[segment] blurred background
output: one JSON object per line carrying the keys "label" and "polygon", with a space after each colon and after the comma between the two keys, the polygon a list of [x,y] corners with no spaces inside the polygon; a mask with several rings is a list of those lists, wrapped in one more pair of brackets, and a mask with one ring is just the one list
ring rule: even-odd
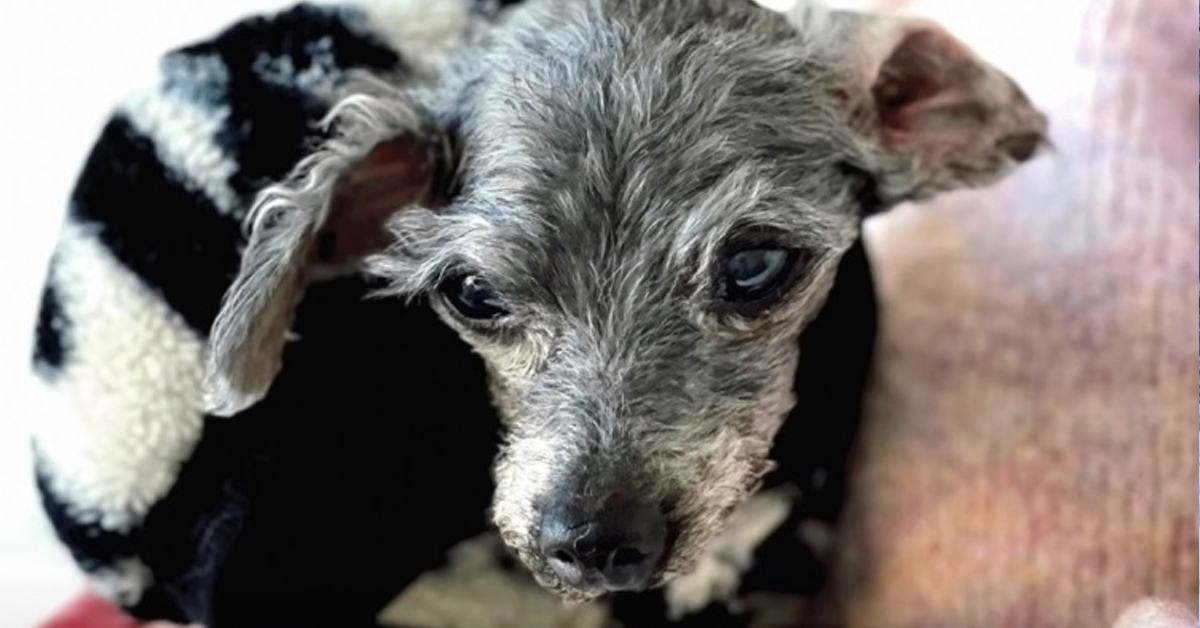
{"label": "blurred background", "polygon": [[[1009,619],[1079,617],[1081,605],[1103,618],[1141,592],[1173,594],[1195,588],[1196,197],[1196,11],[1186,2],[1056,0],[967,3],[960,0],[842,1],[829,4],[858,9],[871,7],[933,17],[1014,78],[1049,116],[1056,150],[998,190],[958,194],[932,208],[904,208],[871,224],[872,252],[883,264],[881,287],[885,302],[883,361],[864,440],[866,496],[878,507],[851,506],[859,552],[842,560],[851,575],[868,563],[878,576],[863,583],[862,623],[902,606],[912,612],[942,604],[942,617],[1005,616],[1003,611],[965,609],[992,581],[1005,580],[1008,605],[1053,580],[1086,579],[1065,584],[1071,592],[1092,582],[1098,591],[1077,604],[1052,600],[1042,614]],[[43,273],[73,180],[101,124],[118,98],[153,81],[160,53],[210,34],[241,16],[293,4],[267,0],[127,0],[115,3],[7,3],[0,13],[0,72],[6,140],[0,154],[0,264],[9,283],[0,311],[0,398],[8,408],[0,422],[0,626],[30,626],[79,590],[82,582],[37,509],[27,440],[29,348]],[[962,578],[979,584],[947,599],[947,584]],[[977,438],[978,447],[955,442],[946,429]],[[1128,467],[1078,462],[1098,459],[1131,461]],[[1073,366],[1054,363],[1064,355],[1075,356]],[[790,1],[764,2],[782,10]]]}

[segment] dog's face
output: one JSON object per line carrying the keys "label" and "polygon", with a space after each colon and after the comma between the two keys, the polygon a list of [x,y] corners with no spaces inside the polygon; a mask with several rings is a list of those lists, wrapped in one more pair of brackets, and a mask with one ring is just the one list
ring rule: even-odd
{"label": "dog's face", "polygon": [[[265,197],[268,208],[294,204],[327,186],[334,201],[361,198],[383,172],[406,195],[382,205],[415,205],[388,215],[392,244],[370,260],[370,269],[405,296],[423,295],[484,359],[506,431],[495,474],[494,519],[507,543],[544,584],[573,599],[652,586],[686,570],[767,470],[772,438],[791,409],[798,336],[826,298],[840,255],[853,243],[865,212],[944,189],[988,181],[1027,156],[1040,141],[1044,123],[1010,82],[931,25],[905,22],[885,29],[858,15],[803,12],[793,23],[747,2],[707,0],[657,2],[588,0],[529,4],[516,11],[436,89],[417,96],[358,100],[361,138],[336,147],[324,159],[367,175],[339,174],[325,186],[319,179],[320,162],[293,191]],[[431,168],[413,166],[412,136],[443,138],[417,145],[453,146],[448,178],[423,177]],[[287,218],[268,221],[261,239],[276,242],[319,231],[309,225],[289,231]],[[221,340],[230,336],[219,317],[214,337],[217,375],[250,368],[239,362],[221,365]],[[412,108],[422,111],[421,135],[407,129]],[[360,159],[345,159],[346,146],[361,146]],[[405,116],[386,110],[403,100]]]}
{"label": "dog's face", "polygon": [[[494,519],[504,538],[545,584],[571,595],[593,595],[611,588],[640,588],[684,570],[767,469],[771,439],[790,407],[799,331],[823,301],[839,257],[857,234],[861,180],[846,127],[830,94],[802,87],[814,71],[791,26],[751,5],[693,24],[674,7],[680,24],[664,25],[653,16],[624,16],[629,41],[618,44],[616,31],[587,28],[586,5],[563,5],[526,14],[494,43],[485,62],[470,65],[467,96],[453,98],[461,155],[456,192],[444,208],[406,213],[392,225],[405,244],[384,256],[388,277],[431,271],[436,279],[423,287],[444,319],[484,358],[507,433],[497,465]],[[594,525],[614,508],[644,530],[610,529],[614,553],[625,543],[647,564],[612,574],[570,568],[580,558],[555,552],[545,529]],[[744,15],[743,35],[721,20]]]}

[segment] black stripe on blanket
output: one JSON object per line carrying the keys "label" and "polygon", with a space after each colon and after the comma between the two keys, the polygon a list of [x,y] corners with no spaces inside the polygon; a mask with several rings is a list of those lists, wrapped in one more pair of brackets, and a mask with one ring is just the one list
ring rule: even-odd
{"label": "black stripe on blanket", "polygon": [[153,142],[133,128],[129,121],[118,114],[107,123],[87,160],[71,199],[71,219],[92,229],[116,258],[158,293],[197,332],[206,337],[223,294],[237,268],[240,226],[235,218],[219,214],[212,201],[201,192],[191,189],[159,160]]}
{"label": "black stripe on blanket", "polygon": [[265,185],[279,180],[307,153],[318,136],[316,124],[328,109],[328,94],[317,94],[305,81],[335,80],[347,69],[364,69],[387,72],[401,78],[405,67],[397,53],[360,28],[352,26],[364,21],[352,9],[315,7],[303,4],[269,17],[256,17],[241,21],[210,40],[177,50],[172,56],[196,57],[219,56],[227,71],[227,85],[220,104],[229,106],[229,115],[216,140],[239,167],[229,181],[235,192],[247,197]]}

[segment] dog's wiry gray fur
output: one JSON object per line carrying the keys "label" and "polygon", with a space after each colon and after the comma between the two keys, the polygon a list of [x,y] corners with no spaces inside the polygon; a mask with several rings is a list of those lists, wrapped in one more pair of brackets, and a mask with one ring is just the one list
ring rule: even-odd
{"label": "dog's wiry gray fur", "polygon": [[[553,496],[565,492],[598,499],[619,487],[665,508],[675,537],[655,584],[687,571],[771,465],[767,458],[774,434],[796,401],[790,394],[799,334],[826,297],[839,258],[858,235],[865,175],[881,207],[954,187],[988,183],[1028,156],[999,142],[1028,131],[1039,139],[1043,122],[1005,77],[983,66],[975,80],[984,104],[966,114],[990,120],[968,151],[948,140],[939,151],[906,151],[904,141],[877,136],[868,76],[880,69],[858,41],[877,27],[870,19],[804,5],[793,22],[741,0],[584,0],[527,3],[430,88],[379,91],[335,110],[356,120],[304,165],[296,179],[263,194],[257,214],[285,211],[298,222],[256,231],[243,272],[213,333],[213,373],[253,384],[216,389],[218,408],[231,390],[263,391],[272,374],[237,374],[239,335],[264,324],[256,301],[294,283],[294,269],[263,279],[259,257],[295,260],[326,210],[335,176],[375,143],[391,135],[441,129],[458,149],[445,205],[404,207],[389,222],[394,244],[368,260],[369,271],[389,281],[388,294],[427,297],[483,358],[507,432],[495,472],[494,519],[504,538],[543,583],[572,599],[600,594],[560,584],[534,546],[541,510]],[[729,241],[765,232],[805,254],[804,278],[763,316],[747,319],[722,308],[715,298],[715,270]],[[480,273],[497,289],[510,314],[486,325],[464,323],[436,295],[444,278],[463,272]],[[287,322],[267,325],[279,344]],[[936,132],[958,123],[953,111]],[[291,268],[275,260],[267,268]]]}

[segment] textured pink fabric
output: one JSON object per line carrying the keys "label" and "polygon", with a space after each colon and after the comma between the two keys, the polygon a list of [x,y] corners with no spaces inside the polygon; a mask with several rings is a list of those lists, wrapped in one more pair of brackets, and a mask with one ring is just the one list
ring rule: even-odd
{"label": "textured pink fabric", "polygon": [[[1197,26],[1195,5],[1181,0],[1100,0],[1082,4],[1055,2],[970,3],[984,34],[1009,25],[1001,15],[1021,11],[1030,27],[999,33],[1014,50],[993,45],[1019,83],[1041,87],[1029,94],[1050,115],[1054,150],[994,189],[952,195],[927,206],[901,208],[871,226],[869,239],[878,271],[883,307],[880,352],[837,569],[837,593],[848,625],[878,627],[1110,626],[1127,606],[1149,595],[1195,606],[1197,583],[1197,317],[1200,238],[1197,205]],[[968,4],[916,0],[902,9],[935,17]],[[1078,22],[1038,23],[1041,12],[1078,4]],[[1041,48],[1072,51],[1070,59],[1026,53]],[[1038,81],[1039,72],[1059,71],[1064,81]],[[1068,47],[1038,34],[1075,38]]]}

